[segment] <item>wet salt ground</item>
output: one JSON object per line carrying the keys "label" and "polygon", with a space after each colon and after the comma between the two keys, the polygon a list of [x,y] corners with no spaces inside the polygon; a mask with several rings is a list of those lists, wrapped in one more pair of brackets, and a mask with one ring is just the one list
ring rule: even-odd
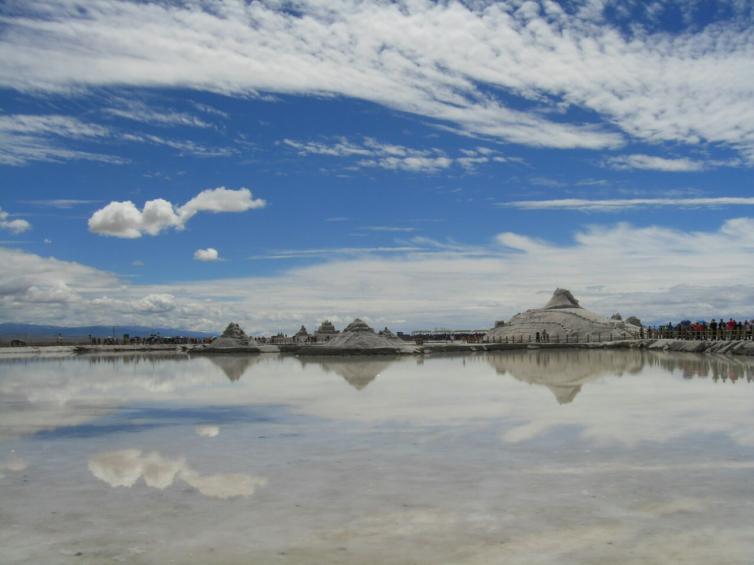
{"label": "wet salt ground", "polygon": [[275,357],[204,359],[139,356],[0,362],[0,563],[677,563],[750,563],[754,550],[754,454],[753,361],[637,352],[529,352],[445,358],[314,360]]}

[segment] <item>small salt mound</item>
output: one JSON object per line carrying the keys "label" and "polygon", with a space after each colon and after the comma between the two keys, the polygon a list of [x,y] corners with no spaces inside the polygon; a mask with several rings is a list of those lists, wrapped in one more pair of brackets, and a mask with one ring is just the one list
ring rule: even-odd
{"label": "small salt mound", "polygon": [[498,341],[512,339],[534,340],[537,333],[542,337],[544,333],[550,336],[550,342],[567,339],[592,340],[622,339],[635,337],[640,329],[634,325],[618,319],[608,320],[580,306],[578,301],[569,290],[558,288],[544,308],[529,310],[515,316],[508,322],[489,331],[487,337],[489,341]]}
{"label": "small salt mound", "polygon": [[231,322],[226,328],[222,335],[212,341],[208,348],[217,350],[226,349],[234,349],[256,347],[255,341],[246,334],[237,323]]}
{"label": "small salt mound", "polygon": [[334,336],[338,334],[333,323],[328,320],[326,320],[321,323],[319,327],[315,333],[316,338],[320,341],[326,341],[330,339]]}
{"label": "small salt mound", "polygon": [[385,349],[398,349],[406,347],[406,343],[396,337],[378,334],[362,320],[357,318],[340,333],[335,335],[326,343],[326,347],[330,349],[366,350]]}
{"label": "small salt mound", "polygon": [[234,338],[239,339],[248,339],[248,336],[238,324],[234,322],[230,322],[222,334],[222,337]]}

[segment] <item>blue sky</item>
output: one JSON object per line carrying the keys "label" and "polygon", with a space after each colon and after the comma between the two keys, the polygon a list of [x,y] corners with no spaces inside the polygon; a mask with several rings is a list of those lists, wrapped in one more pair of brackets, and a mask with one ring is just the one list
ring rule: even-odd
{"label": "blue sky", "polygon": [[482,327],[544,302],[556,286],[570,287],[586,306],[608,315],[616,311],[650,320],[727,316],[752,317],[754,194],[751,187],[754,154],[754,25],[748,1],[576,2],[291,2],[161,2],[43,0],[7,3],[0,10],[0,249],[5,268],[0,277],[0,320],[57,323],[141,323],[215,330],[234,318],[254,333],[291,330],[329,318],[342,325],[358,314],[376,325],[404,329],[440,326]]}

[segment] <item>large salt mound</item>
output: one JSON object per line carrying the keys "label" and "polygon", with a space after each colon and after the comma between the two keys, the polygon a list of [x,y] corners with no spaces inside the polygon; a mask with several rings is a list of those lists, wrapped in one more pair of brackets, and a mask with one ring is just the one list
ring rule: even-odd
{"label": "large salt mound", "polygon": [[507,338],[527,341],[530,337],[533,342],[536,334],[546,332],[550,337],[550,342],[574,339],[595,341],[600,340],[632,338],[637,336],[640,328],[622,320],[609,320],[580,306],[578,301],[569,290],[557,289],[544,308],[528,310],[515,316],[508,322],[491,330],[487,334],[488,341],[503,341]]}

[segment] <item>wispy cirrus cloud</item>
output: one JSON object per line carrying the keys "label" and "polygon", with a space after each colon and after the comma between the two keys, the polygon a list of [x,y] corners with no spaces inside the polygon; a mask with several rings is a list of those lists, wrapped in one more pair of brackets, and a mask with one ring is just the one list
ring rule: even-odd
{"label": "wispy cirrus cloud", "polygon": [[740,160],[730,160],[726,161],[718,160],[702,160],[687,158],[667,158],[656,156],[641,154],[631,154],[612,157],[607,159],[606,163],[609,167],[620,170],[645,170],[669,172],[698,172],[720,167],[725,166],[741,166]]}
{"label": "wispy cirrus cloud", "polygon": [[236,150],[230,147],[218,146],[209,146],[197,143],[190,140],[179,140],[151,134],[139,133],[125,133],[120,137],[126,141],[131,142],[165,146],[175,150],[182,154],[188,154],[199,157],[227,157],[236,154]]}
{"label": "wispy cirrus cloud", "polygon": [[343,137],[329,143],[322,142],[300,141],[289,139],[282,140],[282,144],[295,150],[301,155],[318,155],[353,159],[352,166],[363,168],[379,168],[412,172],[435,173],[458,165],[467,171],[472,171],[480,165],[496,162],[521,162],[521,159],[504,156],[498,151],[483,146],[461,150],[457,155],[452,155],[442,149],[434,148],[419,149],[396,144],[385,143],[369,137],[356,141]]}
{"label": "wispy cirrus cloud", "polygon": [[[7,12],[0,44],[0,84],[11,88],[62,91],[107,85],[183,87],[245,95],[263,92],[294,94],[334,94],[365,100],[424,117],[466,133],[494,137],[521,144],[551,147],[606,148],[619,146],[629,137],[651,142],[720,143],[733,147],[754,163],[754,116],[750,102],[754,88],[754,44],[750,13],[737,8],[707,27],[685,23],[671,33],[662,31],[655,18],[671,5],[689,14],[688,2],[652,2],[654,16],[634,19],[629,27],[622,13],[650,14],[634,1],[632,9],[612,0],[579,0],[563,5],[557,2],[381,3],[338,0],[326,5],[314,0],[301,0],[292,11],[277,2],[240,3],[235,0],[185,3],[92,0],[83,11],[74,0],[42,0]],[[585,110],[597,117],[597,121],[580,121],[565,117],[569,107]]]}
{"label": "wispy cirrus cloud", "polygon": [[72,160],[88,160],[122,165],[126,161],[120,157],[92,152],[69,146],[78,142],[102,140],[110,135],[109,130],[102,126],[85,122],[73,117],[51,114],[45,115],[12,114],[0,116],[0,165],[22,166],[34,161],[51,162],[62,162]]}
{"label": "wispy cirrus cloud", "polygon": [[166,126],[180,126],[204,128],[210,128],[214,126],[207,121],[197,116],[184,112],[153,107],[141,101],[136,100],[116,99],[113,105],[103,109],[103,113],[120,118],[147,124],[151,125]]}
{"label": "wispy cirrus cloud", "polygon": [[26,200],[21,202],[38,206],[55,208],[60,209],[69,209],[78,206],[101,203],[101,200],[75,199],[47,199],[45,200]]}
{"label": "wispy cirrus cloud", "polygon": [[692,198],[641,198],[619,199],[583,199],[575,198],[544,200],[532,200],[501,202],[496,204],[501,207],[514,208],[528,210],[569,210],[592,211],[617,211],[630,209],[658,207],[693,208],[711,208],[749,206],[754,206],[754,197],[696,197]]}

